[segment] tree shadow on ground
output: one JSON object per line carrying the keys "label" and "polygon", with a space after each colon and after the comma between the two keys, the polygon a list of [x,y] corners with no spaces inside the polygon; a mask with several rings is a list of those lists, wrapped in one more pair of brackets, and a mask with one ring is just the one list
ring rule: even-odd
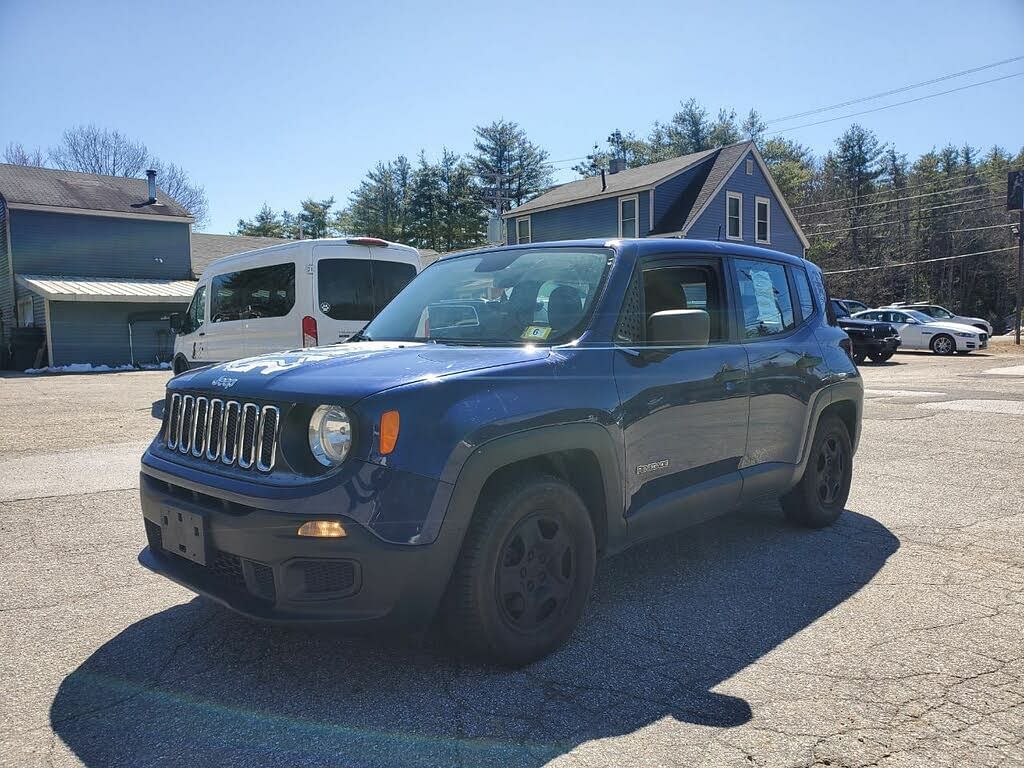
{"label": "tree shadow on ground", "polygon": [[373,765],[388,766],[438,765],[537,766],[589,740],[630,733],[665,717],[720,728],[741,725],[753,716],[747,701],[709,691],[859,591],[899,547],[898,539],[876,520],[848,511],[833,528],[813,532],[787,526],[777,508],[722,518],[601,563],[592,603],[568,646],[522,671],[493,668],[453,658],[439,640],[388,644],[379,639],[352,639],[332,633],[256,625],[200,598],[166,610],[124,629],[64,680],[50,710],[53,729],[87,766]]}

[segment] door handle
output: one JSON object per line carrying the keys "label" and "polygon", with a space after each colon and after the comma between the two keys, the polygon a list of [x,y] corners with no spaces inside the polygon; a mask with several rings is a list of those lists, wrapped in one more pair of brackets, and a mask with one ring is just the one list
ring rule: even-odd
{"label": "door handle", "polygon": [[205,336],[205,332],[200,332],[199,331],[198,336],[201,336],[199,337]]}
{"label": "door handle", "polygon": [[745,369],[731,367],[726,365],[721,368],[714,376],[714,381],[718,383],[723,383],[738,382],[747,378],[747,373]]}

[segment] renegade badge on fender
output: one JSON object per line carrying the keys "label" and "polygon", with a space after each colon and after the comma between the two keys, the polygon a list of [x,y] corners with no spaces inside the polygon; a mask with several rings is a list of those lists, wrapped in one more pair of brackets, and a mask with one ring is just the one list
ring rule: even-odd
{"label": "renegade badge on fender", "polygon": [[260,356],[179,375],[168,383],[163,428],[141,460],[141,500],[149,546],[139,555],[143,565],[248,616],[269,620],[403,627],[426,624],[437,614],[456,641],[473,653],[508,664],[528,664],[567,640],[585,607],[599,557],[697,523],[767,495],[777,495],[789,519],[811,527],[831,524],[845,507],[860,429],[862,386],[846,335],[829,321],[821,272],[809,261],[768,250],[717,242],[647,239],[536,244],[475,252],[440,260],[418,275],[366,328],[344,344]]}

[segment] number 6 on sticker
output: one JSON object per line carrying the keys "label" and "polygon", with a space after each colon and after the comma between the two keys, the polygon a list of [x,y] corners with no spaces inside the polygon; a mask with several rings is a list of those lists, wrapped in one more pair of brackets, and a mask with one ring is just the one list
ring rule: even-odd
{"label": "number 6 on sticker", "polygon": [[530,325],[526,328],[522,334],[521,338],[529,340],[537,339],[538,340],[546,340],[552,331],[550,327]]}

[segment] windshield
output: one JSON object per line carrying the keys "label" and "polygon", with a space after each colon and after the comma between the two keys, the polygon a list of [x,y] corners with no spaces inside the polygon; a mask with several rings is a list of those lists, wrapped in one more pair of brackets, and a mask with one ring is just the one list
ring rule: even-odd
{"label": "windshield", "polygon": [[922,312],[914,310],[908,310],[904,313],[918,320],[923,323],[929,323],[934,322],[934,318],[927,315]]}
{"label": "windshield", "polygon": [[416,278],[359,334],[359,338],[374,340],[408,340],[466,344],[559,344],[575,339],[583,330],[613,254],[609,249],[539,248],[526,250],[499,250],[438,261]]}

